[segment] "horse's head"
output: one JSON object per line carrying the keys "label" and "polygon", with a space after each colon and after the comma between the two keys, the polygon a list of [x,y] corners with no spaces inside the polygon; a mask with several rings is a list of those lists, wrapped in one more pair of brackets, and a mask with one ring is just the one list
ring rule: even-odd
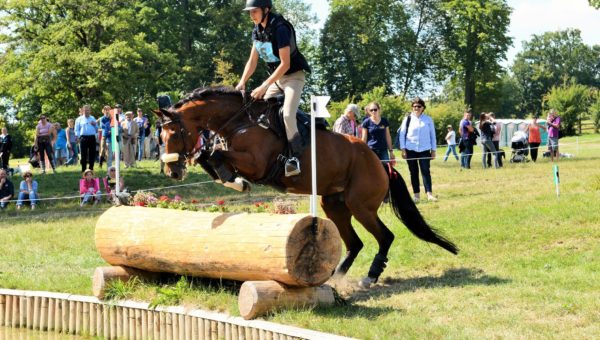
{"label": "horse's head", "polygon": [[154,111],[159,119],[162,126],[162,130],[161,137],[164,144],[164,152],[161,156],[161,160],[166,164],[167,168],[166,175],[177,180],[183,180],[186,172],[186,161],[191,161],[193,155],[196,151],[196,143],[199,137],[198,128],[189,121],[185,119],[183,115],[170,107],[169,109],[162,109]]}

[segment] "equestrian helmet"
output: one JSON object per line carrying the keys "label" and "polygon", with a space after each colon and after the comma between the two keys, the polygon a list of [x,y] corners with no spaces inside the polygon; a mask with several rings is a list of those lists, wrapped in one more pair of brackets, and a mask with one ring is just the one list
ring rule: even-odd
{"label": "equestrian helmet", "polygon": [[246,6],[243,11],[248,11],[257,8],[264,8],[268,7],[271,8],[273,7],[272,2],[271,0],[247,0],[246,2]]}

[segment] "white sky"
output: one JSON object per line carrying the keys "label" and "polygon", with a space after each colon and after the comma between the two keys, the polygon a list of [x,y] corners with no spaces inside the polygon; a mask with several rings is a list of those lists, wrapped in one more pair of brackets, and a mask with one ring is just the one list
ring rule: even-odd
{"label": "white sky", "polygon": [[[522,48],[522,42],[530,39],[532,35],[552,31],[563,30],[569,28],[576,28],[580,30],[583,42],[590,45],[600,44],[600,11],[590,7],[587,0],[506,0],[513,9],[509,31],[509,35],[513,37],[513,47],[508,50],[507,56],[509,65],[516,55]],[[310,4],[320,20],[319,29],[323,24],[329,12],[329,5],[327,0],[305,0]]]}

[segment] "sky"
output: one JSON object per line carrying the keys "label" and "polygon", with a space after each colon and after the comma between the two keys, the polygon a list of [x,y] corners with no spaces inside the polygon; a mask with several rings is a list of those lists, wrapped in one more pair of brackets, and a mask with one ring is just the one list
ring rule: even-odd
{"label": "sky", "polygon": [[[552,31],[564,30],[568,28],[576,28],[580,30],[583,41],[589,45],[600,44],[600,11],[590,7],[587,0],[507,0],[509,6],[513,8],[511,15],[511,22],[508,34],[513,38],[513,46],[507,51],[507,61],[503,64],[510,65],[515,56],[522,48],[522,42],[530,40],[532,35]],[[317,15],[320,21],[318,27],[321,28],[327,18],[329,11],[328,0],[304,0],[311,5],[313,10]]]}

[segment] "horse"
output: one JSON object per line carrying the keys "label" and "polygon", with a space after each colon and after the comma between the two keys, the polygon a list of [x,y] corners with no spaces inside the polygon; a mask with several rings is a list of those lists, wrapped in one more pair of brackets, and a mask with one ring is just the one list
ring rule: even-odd
{"label": "horse", "polygon": [[[378,210],[389,191],[389,200],[395,214],[415,236],[422,240],[435,244],[454,254],[458,253],[458,247],[427,224],[411,198],[404,180],[393,167],[388,166],[386,171],[376,154],[360,139],[318,128],[316,135],[318,150],[316,157],[317,175],[317,194],[321,196],[320,204],[327,217],[336,224],[347,252],[333,274],[341,276],[345,275],[363,247],[363,243],[352,226],[351,221],[352,216],[373,235],[379,246],[366,277],[359,281],[360,286],[368,287],[379,279],[388,261],[388,253],[395,236],[378,216]],[[272,169],[281,168],[278,160],[285,152],[287,139],[277,134],[275,129],[266,128],[257,122],[256,115],[265,112],[273,105],[265,101],[248,99],[248,94],[228,87],[209,87],[197,89],[173,106],[153,111],[162,123],[162,138],[165,150],[166,175],[177,180],[183,180],[187,165],[198,151],[195,146],[201,132],[209,130],[217,133],[227,141],[227,149],[213,151],[211,165],[227,169],[251,182],[265,183],[265,178],[270,178],[269,184],[291,193],[311,194],[311,165],[310,149],[306,148],[300,156],[301,172],[298,176],[287,177]],[[213,178],[218,179],[223,172],[204,167]]]}

